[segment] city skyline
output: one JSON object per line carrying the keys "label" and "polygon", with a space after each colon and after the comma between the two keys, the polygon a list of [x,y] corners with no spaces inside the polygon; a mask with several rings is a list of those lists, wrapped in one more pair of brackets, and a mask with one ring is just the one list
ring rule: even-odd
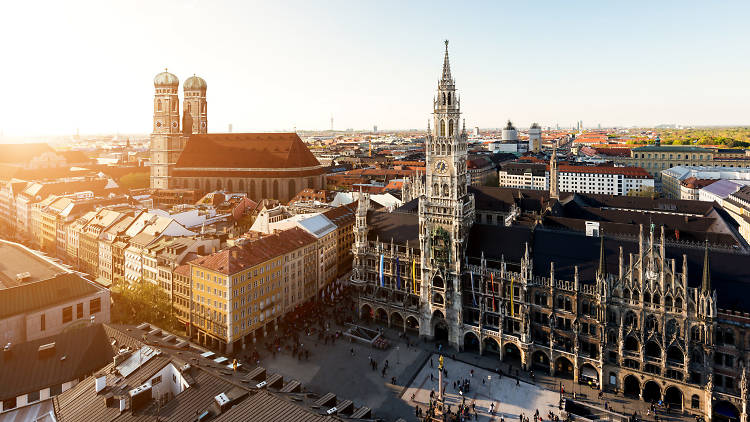
{"label": "city skyline", "polygon": [[[510,118],[519,128],[532,124],[567,127],[581,119],[585,126],[651,126],[666,123],[690,125],[744,125],[750,104],[750,90],[742,82],[750,61],[731,48],[750,36],[740,20],[749,7],[739,2],[708,6],[701,3],[604,5],[589,2],[560,6],[548,2],[542,9],[523,4],[487,4],[448,15],[449,26],[439,24],[447,4],[332,4],[320,8],[304,3],[290,3],[282,7],[226,2],[210,7],[194,3],[132,3],[114,6],[82,2],[69,5],[48,4],[43,14],[24,4],[12,4],[0,35],[13,40],[6,55],[14,65],[0,71],[11,84],[5,87],[0,129],[6,138],[81,133],[149,133],[152,116],[148,105],[153,92],[152,77],[166,67],[182,81],[196,73],[208,82],[209,132],[225,132],[231,123],[235,132],[329,129],[332,114],[335,129],[356,128],[406,129],[426,127],[436,68],[442,57],[443,39],[449,39],[454,76],[459,84],[467,126],[500,127]],[[29,16],[34,16],[34,23],[45,31],[34,31]],[[60,99],[40,102],[46,96]]]}

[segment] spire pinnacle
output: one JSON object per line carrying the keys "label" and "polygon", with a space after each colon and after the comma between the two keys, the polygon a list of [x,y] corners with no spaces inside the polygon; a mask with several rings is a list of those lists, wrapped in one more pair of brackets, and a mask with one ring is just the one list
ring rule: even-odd
{"label": "spire pinnacle", "polygon": [[702,281],[702,291],[706,293],[706,294],[710,294],[711,286],[710,272],[709,263],[709,258],[708,241],[706,238],[705,244],[705,248],[703,268]]}
{"label": "spire pinnacle", "polygon": [[443,68],[441,82],[451,84],[452,82],[449,59],[448,48],[448,41],[446,38],[445,43],[445,52]]}
{"label": "spire pinnacle", "polygon": [[600,277],[606,277],[607,270],[606,265],[606,260],[604,240],[604,236],[600,232],[600,255],[599,259],[598,272]]}

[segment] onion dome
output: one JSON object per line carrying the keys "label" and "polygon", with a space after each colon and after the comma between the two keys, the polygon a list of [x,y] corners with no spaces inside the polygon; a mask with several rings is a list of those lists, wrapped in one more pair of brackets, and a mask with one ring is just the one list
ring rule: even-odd
{"label": "onion dome", "polygon": [[185,91],[192,90],[207,90],[207,83],[203,78],[199,77],[194,74],[194,75],[188,78],[184,81],[183,88]]}
{"label": "onion dome", "polygon": [[160,73],[154,77],[154,87],[175,87],[179,86],[179,80],[174,74],[170,73],[165,68],[165,71]]}

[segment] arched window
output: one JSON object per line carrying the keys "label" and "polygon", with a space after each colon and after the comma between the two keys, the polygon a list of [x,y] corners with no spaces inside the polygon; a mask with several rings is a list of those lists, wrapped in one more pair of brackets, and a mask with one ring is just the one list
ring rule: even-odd
{"label": "arched window", "polygon": [[449,188],[447,184],[444,184],[443,187],[443,194],[444,196],[448,196],[449,194]]}
{"label": "arched window", "polygon": [[177,111],[177,103],[178,102],[174,101],[172,103],[172,111],[175,112]]}
{"label": "arched window", "polygon": [[435,195],[439,195],[440,193],[439,187],[438,183],[435,183],[433,187],[433,194]]}
{"label": "arched window", "polygon": [[220,179],[216,179],[216,190],[221,190],[222,188],[222,184]]}
{"label": "arched window", "polygon": [[653,303],[659,305],[661,301],[660,295],[657,293],[658,294],[654,294],[653,299]]}
{"label": "arched window", "polygon": [[700,407],[700,397],[697,395],[693,395],[691,399],[691,408],[695,409],[699,409]]}
{"label": "arched window", "polygon": [[448,132],[449,136],[453,136],[454,127],[454,123],[452,119],[450,119],[449,122],[448,128]]}
{"label": "arched window", "polygon": [[632,299],[635,303],[638,303],[640,299],[640,294],[638,290],[634,290],[633,292]]}
{"label": "arched window", "polygon": [[451,146],[449,143],[447,146],[447,155],[450,155],[452,153],[451,150]]}
{"label": "arched window", "polygon": [[231,179],[230,178],[227,182],[227,190],[228,192],[232,192],[233,190],[233,184]]}
{"label": "arched window", "polygon": [[444,119],[442,119],[440,125],[440,136],[445,136],[446,130],[446,123]]}
{"label": "arched window", "polygon": [[674,302],[674,307],[676,311],[681,311],[683,307],[682,299],[680,298],[676,298]]}
{"label": "arched window", "polygon": [[157,100],[157,111],[159,112],[163,111],[163,106],[161,100]]}
{"label": "arched window", "polygon": [[244,192],[245,191],[244,184],[244,180],[240,179],[238,183],[238,188],[240,192]]}
{"label": "arched window", "polygon": [[644,292],[643,296],[643,300],[645,303],[649,303],[651,302],[651,298],[650,293],[646,292]]}
{"label": "arched window", "polygon": [[205,113],[206,113],[206,103],[203,103],[202,108],[202,112]]}
{"label": "arched window", "polygon": [[448,105],[451,105],[452,100],[451,95],[451,93],[448,93],[447,101]]}
{"label": "arched window", "polygon": [[254,180],[249,180],[248,182],[250,193],[250,199],[256,200],[256,193],[255,184],[256,184]]}
{"label": "arched window", "polygon": [[288,182],[288,196],[290,199],[294,197],[297,193],[296,187],[296,183],[294,179],[290,179]]}
{"label": "arched window", "polygon": [[623,292],[623,299],[630,300],[631,296],[630,295],[630,290],[628,289],[624,289]]}
{"label": "arched window", "polygon": [[267,181],[265,180],[261,180],[259,181],[261,184],[261,188],[262,198],[259,199],[267,199]]}
{"label": "arched window", "polygon": [[446,103],[446,97],[445,93],[442,93],[442,105],[445,105]]}

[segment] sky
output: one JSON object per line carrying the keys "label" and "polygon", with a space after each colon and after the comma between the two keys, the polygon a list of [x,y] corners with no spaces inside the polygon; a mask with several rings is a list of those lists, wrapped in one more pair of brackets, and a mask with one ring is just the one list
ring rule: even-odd
{"label": "sky", "polygon": [[153,77],[166,67],[182,81],[195,73],[207,81],[209,132],[225,132],[231,123],[235,132],[328,129],[333,115],[335,129],[378,127],[382,129],[426,128],[443,60],[444,39],[449,39],[451,64],[467,127],[501,127],[509,118],[520,128],[532,124],[569,126],[582,119],[584,126],[650,126],[665,123],[692,125],[750,125],[750,24],[750,1],[649,1],[533,1],[446,2],[434,1],[92,1],[26,1],[0,3],[0,82],[0,132],[6,138],[73,134],[148,133],[152,126]]}

